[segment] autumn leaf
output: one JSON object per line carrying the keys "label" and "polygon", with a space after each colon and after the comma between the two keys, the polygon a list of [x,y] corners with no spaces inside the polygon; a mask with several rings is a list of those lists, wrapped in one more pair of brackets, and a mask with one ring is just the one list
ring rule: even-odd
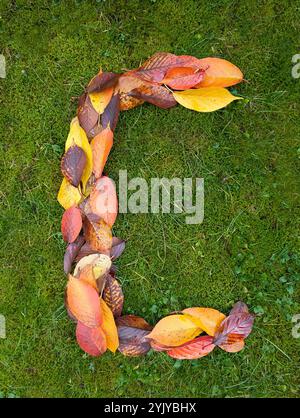
{"label": "autumn leaf", "polygon": [[86,218],[83,225],[84,233],[86,240],[90,247],[98,252],[105,254],[109,254],[112,246],[112,235],[110,226],[102,219],[97,222],[91,222]]}
{"label": "autumn leaf", "polygon": [[119,341],[117,328],[115,322],[114,317],[111,310],[106,303],[102,298],[100,298],[100,302],[101,308],[103,315],[103,319],[102,328],[106,337],[107,348],[114,353],[115,353],[119,345]]}
{"label": "autumn leaf", "polygon": [[112,242],[112,246],[110,254],[111,259],[114,260],[118,258],[123,252],[125,248],[125,240],[115,237],[113,237]]}
{"label": "autumn leaf", "polygon": [[109,72],[103,72],[100,70],[98,74],[92,78],[87,87],[86,89],[87,93],[100,92],[108,88],[113,87],[115,86],[118,80],[119,76],[120,75],[115,73]]}
{"label": "autumn leaf", "polygon": [[162,352],[170,350],[174,348],[175,347],[168,346],[161,344],[154,340],[150,340],[150,344],[152,349],[155,351]]}
{"label": "autumn leaf", "polygon": [[136,76],[141,78],[146,81],[152,82],[161,83],[167,71],[171,68],[176,66],[180,66],[180,61],[176,55],[169,53],[162,52],[158,52],[149,58],[138,70],[133,70],[132,73]]}
{"label": "autumn leaf", "polygon": [[237,314],[245,313],[249,313],[248,307],[247,306],[244,302],[238,301],[233,307],[230,312],[230,315]]}
{"label": "autumn leaf", "polygon": [[221,344],[218,344],[218,347],[227,352],[234,353],[241,351],[244,348],[245,344],[244,339],[241,337],[237,337],[233,339],[231,338],[230,338],[225,342]]}
{"label": "autumn leaf", "polygon": [[83,246],[80,249],[80,250],[77,255],[75,259],[76,262],[80,261],[82,258],[88,256],[86,255],[98,254],[98,252],[97,251],[92,249],[89,245],[89,244],[85,242]]}
{"label": "autumn leaf", "polygon": [[84,237],[82,236],[78,236],[78,237],[74,242],[69,244],[66,249],[64,257],[64,270],[65,274],[71,273],[70,272],[72,267],[72,263],[73,263],[76,257],[79,252],[85,241]]}
{"label": "autumn leaf", "polygon": [[61,184],[57,197],[58,201],[65,210],[69,209],[70,207],[77,206],[81,200],[82,196],[79,190],[68,182],[68,180],[64,177]]}
{"label": "autumn leaf", "polygon": [[78,207],[73,206],[65,211],[62,217],[61,226],[61,228],[62,236],[65,242],[71,243],[75,241],[79,234],[81,230],[82,226],[82,220],[81,213]]}
{"label": "autumn leaf", "polygon": [[111,260],[109,256],[102,254],[95,253],[97,254],[93,254],[83,257],[76,265],[74,271],[74,276],[77,277],[83,269],[87,266],[92,266],[94,274],[96,279],[105,274],[110,270],[111,266]]}
{"label": "autumn leaf", "polygon": [[106,281],[102,296],[104,300],[108,306],[111,310],[115,318],[120,316],[122,312],[124,300],[124,296],[120,285],[116,278],[110,274],[108,274],[106,278]]}
{"label": "autumn leaf", "polygon": [[116,319],[117,324],[119,339],[119,351],[123,354],[127,356],[136,356],[145,355],[149,351],[151,347],[149,341],[145,340],[145,339],[149,334],[151,327],[143,318],[133,315],[127,315]]}
{"label": "autumn leaf", "polygon": [[74,187],[78,187],[80,183],[86,163],[86,155],[82,149],[76,145],[69,148],[66,152],[62,158],[61,163],[61,170],[64,176]]}
{"label": "autumn leaf", "polygon": [[191,308],[187,308],[182,311],[184,314],[188,314],[195,317],[199,320],[199,325],[203,331],[204,331],[210,336],[214,336],[221,323],[225,319],[225,315],[217,310],[210,308],[195,307]]}
{"label": "autumn leaf", "polygon": [[177,103],[172,94],[166,87],[160,85],[156,85],[148,83],[143,85],[139,88],[132,90],[128,95],[142,100],[150,103],[161,108],[166,109],[176,106]]}
{"label": "autumn leaf", "polygon": [[85,193],[86,186],[89,179],[92,173],[93,163],[92,151],[88,140],[84,130],[80,126],[78,119],[74,117],[70,125],[70,129],[68,137],[66,141],[65,148],[66,152],[71,146],[76,145],[81,148],[82,148],[86,155],[87,160],[84,171],[82,177],[82,182],[83,190]]}
{"label": "autumn leaf", "polygon": [[217,58],[211,57],[206,57],[208,58],[198,59],[199,64],[205,71],[204,77],[202,81],[196,85],[197,88],[202,87],[229,87],[241,82],[243,79],[243,74],[237,66],[228,61],[224,59]]}
{"label": "autumn leaf", "polygon": [[177,90],[184,90],[192,88],[202,80],[204,76],[205,70],[200,69],[196,70],[190,67],[176,67],[168,70],[162,82],[167,85],[171,88]]}
{"label": "autumn leaf", "polygon": [[105,352],[107,348],[106,337],[104,332],[101,327],[91,328],[88,327],[79,321],[78,321],[76,329],[76,337],[78,344],[82,350],[92,356],[100,356]]}
{"label": "autumn leaf", "polygon": [[215,344],[213,344],[213,337],[205,335],[194,339],[180,346],[167,351],[168,355],[173,358],[182,360],[185,359],[191,360],[198,359],[209,354],[215,347]]}
{"label": "autumn leaf", "polygon": [[[93,189],[91,192],[89,202],[85,210],[85,213],[92,222],[93,220],[88,216],[90,211],[106,222],[106,224],[112,227],[117,217],[118,211],[118,203],[116,191],[115,184],[112,179],[106,176],[102,176],[101,178],[97,180]],[[97,221],[96,218],[94,221]]]}
{"label": "autumn leaf", "polygon": [[83,93],[80,97],[78,101],[77,114],[78,119],[81,127],[89,138],[93,136],[92,131],[98,125],[99,119],[99,114],[96,110],[92,103],[91,98],[88,93]]}
{"label": "autumn leaf", "polygon": [[161,319],[155,326],[152,331],[147,338],[151,338],[160,344],[173,347],[181,345],[193,339],[202,332],[201,328],[187,315],[179,315],[171,315]]}
{"label": "autumn leaf", "polygon": [[220,326],[215,335],[214,340],[214,344],[220,346],[224,349],[227,347],[226,351],[229,351],[228,346],[232,345],[236,347],[240,347],[243,348],[243,344],[240,342],[243,340],[251,333],[254,321],[254,315],[244,312],[235,314],[231,314],[223,320]]}
{"label": "autumn leaf", "polygon": [[74,273],[74,277],[78,278],[79,280],[83,281],[88,284],[92,287],[98,292],[99,290],[98,291],[97,281],[94,273],[93,266],[93,265],[88,264],[90,265],[86,265],[83,269],[82,268],[76,276]]}
{"label": "autumn leaf", "polygon": [[106,107],[102,115],[101,116],[101,124],[104,129],[109,127],[113,132],[116,127],[119,116],[120,106],[120,96],[118,93],[113,95],[109,103]]}
{"label": "autumn leaf", "polygon": [[67,305],[71,312],[78,320],[88,327],[93,328],[98,327],[102,324],[103,320],[103,316],[101,310],[99,300],[99,296],[97,292],[93,287],[86,283],[70,275],[67,286]]}
{"label": "autumn leaf", "polygon": [[101,177],[104,167],[113,144],[113,133],[110,128],[106,128],[93,138],[91,142],[91,146],[93,157],[93,172],[95,175],[96,180]]}
{"label": "autumn leaf", "polygon": [[215,111],[224,107],[231,103],[233,101],[243,99],[240,97],[234,96],[227,90],[223,88],[219,87],[209,87],[207,88],[193,89],[187,90],[180,92],[173,92],[173,95],[176,101],[186,108],[194,110],[201,112],[210,112]]}
{"label": "autumn leaf", "polygon": [[133,76],[131,76],[126,73],[119,78],[118,83],[115,90],[119,93],[120,97],[120,111],[128,110],[133,108],[144,103],[144,101],[133,97],[129,96],[129,93],[133,90],[140,87],[143,83],[143,80]]}
{"label": "autumn leaf", "polygon": [[89,98],[93,107],[98,114],[102,114],[109,103],[112,97],[113,92],[113,88],[109,87],[99,92],[94,92],[89,94]]}

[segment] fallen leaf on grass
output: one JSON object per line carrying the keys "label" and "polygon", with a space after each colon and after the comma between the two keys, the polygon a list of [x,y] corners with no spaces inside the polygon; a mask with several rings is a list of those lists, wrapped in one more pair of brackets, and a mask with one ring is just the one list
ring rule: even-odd
{"label": "fallen leaf on grass", "polygon": [[78,103],[77,116],[81,127],[89,138],[92,136],[92,130],[98,125],[99,119],[99,114],[94,107],[90,98],[89,94],[85,93],[80,96]]}
{"label": "fallen leaf on grass", "polygon": [[91,103],[93,107],[98,114],[102,114],[109,103],[112,97],[113,92],[113,88],[109,87],[104,90],[103,91],[90,93],[89,96]]}
{"label": "fallen leaf on grass", "polygon": [[109,72],[103,72],[100,70],[98,74],[92,78],[87,87],[86,90],[88,93],[99,92],[103,91],[105,89],[115,86],[118,80],[119,76],[120,75],[115,73]]}
{"label": "fallen leaf on grass", "polygon": [[229,87],[241,82],[243,79],[243,74],[238,67],[233,64],[227,60],[213,57],[206,57],[208,58],[199,59],[198,62],[201,68],[205,69],[205,73],[203,79],[196,87]]}
{"label": "fallen leaf on grass", "polygon": [[170,357],[181,360],[186,359],[192,360],[194,359],[198,359],[208,354],[215,348],[215,344],[213,344],[213,337],[209,336],[201,336],[180,346],[167,351],[167,353]]}
{"label": "fallen leaf on grass", "polygon": [[94,137],[91,142],[91,146],[93,157],[93,172],[95,175],[96,180],[101,177],[102,173],[113,144],[113,133],[110,128],[106,128]]}
{"label": "fallen leaf on grass", "polygon": [[110,226],[102,219],[97,222],[91,222],[86,218],[83,225],[84,233],[86,240],[90,247],[98,252],[105,254],[110,254],[111,249],[112,245],[112,235]]}
{"label": "fallen leaf on grass", "polygon": [[147,338],[153,339],[160,344],[173,347],[181,345],[193,339],[203,331],[188,315],[175,315],[171,315],[161,319],[155,326],[152,331]]}
{"label": "fallen leaf on grass", "polygon": [[101,116],[101,124],[104,129],[109,127],[113,132],[116,127],[119,116],[120,106],[120,96],[118,93],[113,95],[109,103],[106,107],[102,115]]}
{"label": "fallen leaf on grass", "polygon": [[149,351],[151,347],[149,342],[145,339],[149,334],[151,327],[143,318],[133,315],[127,315],[116,319],[117,324],[119,339],[119,351],[123,354],[127,356],[136,356],[145,355]]}
{"label": "fallen leaf on grass", "polygon": [[82,236],[78,236],[76,240],[72,243],[68,244],[64,256],[64,270],[65,274],[66,274],[70,273],[72,266],[72,264],[76,258],[76,257],[79,252],[85,241],[84,237]]}
{"label": "fallen leaf on grass", "polygon": [[107,273],[111,267],[111,259],[107,255],[101,254],[95,253],[97,254],[93,254],[83,257],[76,265],[74,271],[74,276],[77,277],[83,269],[87,266],[92,266],[94,270],[95,278],[96,279],[97,279],[101,276]]}
{"label": "fallen leaf on grass", "polygon": [[62,158],[61,163],[61,171],[64,176],[74,187],[78,187],[80,183],[85,167],[86,163],[86,155],[81,147],[74,145],[69,148],[65,153]]}
{"label": "fallen leaf on grass", "polygon": [[205,70],[199,69],[201,70],[196,70],[190,67],[175,67],[168,70],[162,82],[167,85],[171,88],[177,90],[184,90],[192,88],[202,80],[204,76]]}
{"label": "fallen leaf on grass", "polygon": [[106,303],[101,297],[100,299],[100,303],[103,315],[103,319],[102,328],[106,337],[107,348],[114,353],[115,353],[119,345],[119,341],[117,328],[115,322],[114,317],[111,310]]}
{"label": "fallen leaf on grass", "polygon": [[[91,212],[99,217],[99,221],[101,219],[105,221],[107,225],[111,227],[113,226],[117,217],[118,211],[118,203],[116,190],[114,181],[107,176],[103,176],[97,180],[95,184],[93,189],[90,194],[90,198],[87,206],[85,212],[88,218],[93,221],[90,217],[89,216],[89,212]],[[98,220],[96,218],[94,221]]]}
{"label": "fallen leaf on grass", "polygon": [[229,91],[224,88],[218,87],[206,87],[208,88],[191,89],[179,92],[173,92],[173,95],[176,101],[186,108],[194,110],[201,112],[210,112],[215,111],[224,107],[231,103],[233,101],[242,99],[241,97],[233,96]]}
{"label": "fallen leaf on grass", "polygon": [[122,312],[124,300],[124,297],[122,289],[119,283],[115,277],[110,274],[108,274],[106,278],[106,281],[102,296],[104,300],[108,306],[111,310],[115,318],[120,316]]}
{"label": "fallen leaf on grass", "polygon": [[221,323],[225,318],[225,315],[217,310],[210,308],[195,307],[191,308],[187,308],[182,311],[184,314],[188,314],[195,317],[199,320],[199,325],[203,331],[207,333],[210,336],[214,336],[219,327]]}
{"label": "fallen leaf on grass", "polygon": [[61,230],[64,241],[70,243],[74,242],[78,236],[81,230],[82,226],[82,218],[81,213],[78,207],[74,206],[72,207],[71,207],[65,211],[62,217],[61,226]]}
{"label": "fallen leaf on grass", "polygon": [[58,201],[65,210],[69,209],[70,207],[77,206],[80,202],[82,198],[82,196],[78,188],[77,188],[70,184],[66,178],[64,177],[61,184],[57,197]]}
{"label": "fallen leaf on grass", "polygon": [[93,287],[86,283],[76,278],[69,274],[69,278],[67,286],[67,305],[72,314],[79,321],[88,327],[94,328],[98,327],[102,324],[103,320],[103,316],[101,310],[99,300],[99,296],[97,292]]}
{"label": "fallen leaf on grass", "polygon": [[76,336],[78,344],[82,350],[92,356],[99,356],[105,352],[107,348],[106,337],[104,332],[101,327],[91,328],[85,325],[78,321],[76,329]]}
{"label": "fallen leaf on grass", "polygon": [[110,256],[112,260],[114,260],[121,256],[125,248],[126,243],[124,242],[126,241],[116,237],[113,237],[112,242],[112,246]]}

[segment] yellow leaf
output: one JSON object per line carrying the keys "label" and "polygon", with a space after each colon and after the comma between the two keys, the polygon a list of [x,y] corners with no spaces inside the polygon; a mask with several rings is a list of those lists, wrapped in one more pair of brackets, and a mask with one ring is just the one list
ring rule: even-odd
{"label": "yellow leaf", "polygon": [[103,322],[101,326],[102,329],[106,337],[107,347],[108,349],[114,353],[115,353],[119,345],[119,342],[117,329],[114,318],[112,312],[106,303],[101,297],[100,300],[100,304],[102,312],[103,318]]}
{"label": "yellow leaf", "polygon": [[224,88],[220,87],[206,87],[208,88],[193,89],[177,92],[173,92],[173,95],[176,101],[186,108],[194,110],[201,112],[211,112],[217,110],[226,106],[232,102],[232,101],[242,99],[241,97],[237,97],[232,95],[229,91]]}
{"label": "yellow leaf", "polygon": [[198,325],[210,336],[214,336],[221,323],[225,318],[224,314],[215,309],[209,308],[194,307],[192,308],[188,308],[183,310],[182,312],[191,316],[198,320]]}
{"label": "yellow leaf", "polygon": [[71,122],[70,126],[70,130],[66,141],[65,148],[66,152],[71,146],[75,144],[83,149],[86,155],[87,159],[85,168],[82,177],[83,191],[85,193],[86,185],[92,173],[93,163],[92,155],[92,151],[88,140],[85,131],[80,127],[79,122],[76,116]]}
{"label": "yellow leaf", "polygon": [[161,344],[174,347],[179,346],[193,339],[200,334],[202,330],[195,321],[192,320],[189,315],[171,315],[164,318],[159,321],[147,337],[152,339]]}
{"label": "yellow leaf", "polygon": [[81,200],[82,196],[79,190],[68,182],[65,178],[63,178],[57,197],[58,202],[63,206],[65,210],[66,210],[73,206],[77,206]]}
{"label": "yellow leaf", "polygon": [[77,277],[80,273],[86,266],[91,265],[93,268],[93,274],[94,274],[96,279],[97,279],[104,274],[110,269],[112,263],[110,258],[106,255],[102,254],[90,254],[90,255],[83,257],[76,265],[74,271],[74,276],[76,276]]}
{"label": "yellow leaf", "polygon": [[102,114],[110,101],[113,93],[113,88],[111,87],[106,89],[99,92],[94,92],[89,94],[89,97],[93,106],[97,113]]}

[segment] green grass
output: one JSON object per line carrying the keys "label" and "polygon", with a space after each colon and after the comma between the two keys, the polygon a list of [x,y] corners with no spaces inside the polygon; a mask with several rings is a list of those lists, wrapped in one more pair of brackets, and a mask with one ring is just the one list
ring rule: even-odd
{"label": "green grass", "polygon": [[[0,396],[41,397],[184,396],[207,397],[299,397],[299,339],[292,338],[292,316],[300,312],[298,288],[300,259],[299,244],[299,104],[300,80],[291,78],[292,56],[299,52],[300,11],[295,2],[269,1],[242,2],[225,0],[208,2],[184,0],[175,5],[172,0],[142,1],[3,1],[0,7],[0,51],[7,59],[7,79],[0,79],[1,179],[0,313],[5,315],[7,323],[7,338],[0,341]],[[128,169],[128,177],[205,177],[205,219],[202,225],[186,226],[183,217],[176,215],[120,215],[114,227],[115,234],[128,239],[126,251],[117,263],[126,298],[125,312],[140,314],[153,323],[168,312],[190,306],[209,306],[228,312],[234,301],[243,299],[258,316],[243,352],[231,354],[218,350],[196,362],[175,362],[162,353],[152,353],[142,358],[129,358],[108,353],[96,360],[85,355],[75,343],[74,324],[68,319],[63,306],[65,279],[62,269],[64,246],[60,234],[61,208],[55,199],[61,179],[60,160],[71,119],[75,113],[77,103],[73,100],[99,68],[116,71],[135,67],[157,50],[202,57],[214,55],[229,59],[242,69],[248,82],[237,86],[236,91],[249,100],[234,103],[224,110],[209,114],[199,114],[179,106],[168,111],[146,105],[121,114],[115,137],[115,145],[107,167],[108,174],[116,180],[119,169]]]}

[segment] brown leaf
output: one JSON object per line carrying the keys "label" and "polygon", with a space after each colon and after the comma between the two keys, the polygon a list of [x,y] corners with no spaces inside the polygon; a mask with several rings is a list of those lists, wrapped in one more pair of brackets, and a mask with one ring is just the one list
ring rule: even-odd
{"label": "brown leaf", "polygon": [[107,274],[106,281],[102,297],[113,313],[114,317],[118,317],[121,315],[123,307],[124,299],[124,297],[121,286],[115,277],[114,278],[111,274]]}
{"label": "brown leaf", "polygon": [[152,328],[143,318],[133,315],[127,315],[116,319],[118,330],[119,340],[120,344],[119,347],[119,351],[123,354],[127,356],[138,356],[146,354],[151,348],[149,341],[145,340],[145,338],[149,333]]}
{"label": "brown leaf", "polygon": [[136,98],[141,99],[154,105],[164,109],[170,108],[176,105],[177,103],[172,94],[166,87],[158,85],[145,84],[137,89],[132,90],[128,95]]}
{"label": "brown leaf", "polygon": [[98,222],[91,222],[86,218],[84,222],[84,235],[87,242],[93,250],[105,254],[109,254],[112,246],[112,235],[110,226],[106,224],[106,222],[102,219]]}
{"label": "brown leaf", "polygon": [[251,333],[254,321],[254,315],[247,313],[243,312],[236,314],[231,314],[223,320],[220,326],[215,335],[214,340],[214,344],[219,346],[221,345],[228,344],[230,345],[235,343],[244,339]]}
{"label": "brown leaf", "polygon": [[101,125],[102,125],[104,129],[109,127],[113,132],[116,127],[119,116],[120,106],[120,96],[118,93],[113,95],[109,103],[101,116]]}
{"label": "brown leaf", "polygon": [[124,73],[119,79],[116,87],[116,91],[120,94],[120,111],[132,109],[133,108],[144,103],[144,101],[140,99],[135,98],[128,95],[133,89],[138,88],[143,84],[143,80],[133,76],[128,75],[128,73]]}
{"label": "brown leaf", "polygon": [[61,170],[64,176],[74,187],[78,187],[80,183],[86,164],[87,160],[86,155],[83,149],[77,145],[73,145],[67,150],[62,158],[61,163]]}
{"label": "brown leaf", "polygon": [[73,206],[65,211],[62,218],[61,225],[61,230],[64,241],[70,243],[74,242],[78,236],[81,230],[82,226],[82,220],[81,213],[78,207]]}
{"label": "brown leaf", "polygon": [[133,71],[134,75],[141,78],[146,81],[152,82],[161,83],[168,69],[176,66],[180,66],[180,61],[176,55],[169,53],[162,52],[158,52],[152,56],[137,70]]}
{"label": "brown leaf", "polygon": [[201,336],[180,346],[167,351],[167,353],[170,357],[181,360],[186,359],[192,360],[194,359],[198,359],[208,354],[215,348],[215,344],[213,344],[213,337],[209,336]]}
{"label": "brown leaf", "polygon": [[92,78],[87,87],[86,90],[88,93],[99,92],[109,87],[111,87],[115,86],[117,82],[120,75],[115,73],[109,72],[104,72],[100,71],[97,75]]}
{"label": "brown leaf", "polygon": [[80,125],[84,130],[86,134],[90,139],[92,135],[92,130],[95,129],[98,124],[99,115],[98,113],[94,108],[90,99],[89,95],[85,92],[84,94],[80,96],[78,104],[77,113],[77,115]]}
{"label": "brown leaf", "polygon": [[78,321],[76,329],[76,336],[78,344],[81,349],[92,356],[99,356],[105,352],[107,348],[106,340],[106,336],[101,327],[90,328]]}
{"label": "brown leaf", "polygon": [[72,267],[72,263],[73,263],[76,257],[79,252],[85,241],[84,237],[82,236],[78,236],[76,240],[72,243],[67,246],[64,257],[64,270],[65,274],[71,273],[70,272]]}

